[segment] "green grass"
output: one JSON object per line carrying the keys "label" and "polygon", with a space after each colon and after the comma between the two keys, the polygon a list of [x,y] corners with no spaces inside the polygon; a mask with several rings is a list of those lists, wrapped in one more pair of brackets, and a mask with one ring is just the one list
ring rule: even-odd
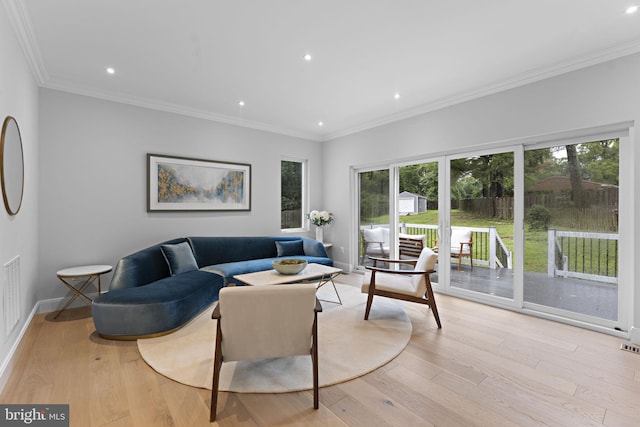
{"label": "green grass", "polygon": [[[460,210],[452,210],[451,215],[451,223],[453,226],[476,227],[480,228],[495,227],[497,232],[507,248],[513,252],[514,250],[514,233],[513,220],[480,217]],[[527,229],[525,232],[524,251],[524,263],[525,271],[532,272],[547,272],[547,238],[547,231],[543,230],[537,231],[532,231]],[[438,211],[428,211],[423,213],[404,216],[400,216],[399,221],[409,224],[427,224],[434,225],[438,223]],[[362,222],[364,223],[389,224],[389,215],[376,218],[371,221]],[[558,227],[564,230],[571,231],[568,226]],[[579,256],[583,256],[580,252]]]}

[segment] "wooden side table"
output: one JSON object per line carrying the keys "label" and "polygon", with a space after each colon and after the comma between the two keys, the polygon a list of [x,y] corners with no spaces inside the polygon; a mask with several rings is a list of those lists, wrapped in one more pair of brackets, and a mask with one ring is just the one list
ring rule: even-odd
{"label": "wooden side table", "polygon": [[[87,265],[68,268],[61,270],[56,273],[58,278],[74,293],[54,317],[55,320],[69,305],[79,297],[89,304],[91,304],[93,300],[85,294],[85,290],[97,277],[98,281],[98,293],[101,294],[101,283],[100,276],[111,271],[113,266],[107,265]],[[79,285],[74,286],[71,281],[77,279],[85,280]]]}

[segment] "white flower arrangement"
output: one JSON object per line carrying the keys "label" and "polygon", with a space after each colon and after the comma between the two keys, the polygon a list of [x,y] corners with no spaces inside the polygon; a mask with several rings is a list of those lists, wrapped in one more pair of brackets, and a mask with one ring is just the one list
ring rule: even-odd
{"label": "white flower arrangement", "polygon": [[334,221],[333,215],[327,211],[312,210],[307,216],[314,225],[321,227],[325,225],[329,224]]}

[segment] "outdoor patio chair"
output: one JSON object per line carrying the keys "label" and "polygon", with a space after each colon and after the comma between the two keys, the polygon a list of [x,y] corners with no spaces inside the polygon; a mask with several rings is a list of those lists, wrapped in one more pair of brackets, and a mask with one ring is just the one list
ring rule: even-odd
{"label": "outdoor patio chair", "polygon": [[[424,304],[430,307],[435,318],[438,328],[442,328],[430,279],[430,274],[435,272],[434,268],[437,260],[437,254],[428,248],[424,248],[417,260],[395,260],[380,258],[373,258],[375,266],[368,266],[362,286],[361,291],[368,294],[367,302],[364,319],[368,320],[372,305],[374,296],[380,296]],[[376,267],[378,261],[393,264],[409,264],[414,265],[414,270],[394,270]]]}
{"label": "outdoor patio chair", "polygon": [[226,287],[220,290],[218,303],[211,317],[218,320],[216,336],[210,418],[212,422],[216,420],[219,382],[220,373],[223,362],[284,357],[300,355],[310,355],[312,362],[314,408],[319,409],[318,355],[317,332],[317,313],[323,310],[316,298],[316,283],[289,285]]}
{"label": "outdoor patio chair", "polygon": [[[473,257],[472,253],[473,239],[473,234],[471,229],[460,227],[452,227],[450,250],[450,257],[458,259],[458,271],[461,271],[461,262],[463,257],[469,257],[471,269],[473,269]],[[438,251],[438,245],[432,249],[437,253]]]}
{"label": "outdoor patio chair", "polygon": [[365,256],[372,257],[384,257],[389,255],[389,229],[385,227],[377,227],[373,228],[365,228],[361,230],[361,235],[363,247],[363,261]]}
{"label": "outdoor patio chair", "polygon": [[417,259],[420,255],[423,249],[426,245],[426,235],[412,235],[400,233],[399,236],[399,255],[400,259]]}

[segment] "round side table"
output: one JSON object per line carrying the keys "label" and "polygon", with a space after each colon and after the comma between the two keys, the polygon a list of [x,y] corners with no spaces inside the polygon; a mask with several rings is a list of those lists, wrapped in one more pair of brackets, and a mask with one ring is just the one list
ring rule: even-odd
{"label": "round side table", "polygon": [[[111,271],[113,266],[107,265],[89,265],[83,266],[72,267],[61,270],[56,273],[58,278],[74,293],[54,317],[55,320],[69,305],[79,297],[85,300],[86,303],[90,304],[93,300],[85,294],[85,290],[90,284],[94,282],[97,277],[98,281],[98,294],[101,295],[101,283],[100,276]],[[70,282],[77,279],[80,279],[84,281],[79,285],[75,286]]]}

